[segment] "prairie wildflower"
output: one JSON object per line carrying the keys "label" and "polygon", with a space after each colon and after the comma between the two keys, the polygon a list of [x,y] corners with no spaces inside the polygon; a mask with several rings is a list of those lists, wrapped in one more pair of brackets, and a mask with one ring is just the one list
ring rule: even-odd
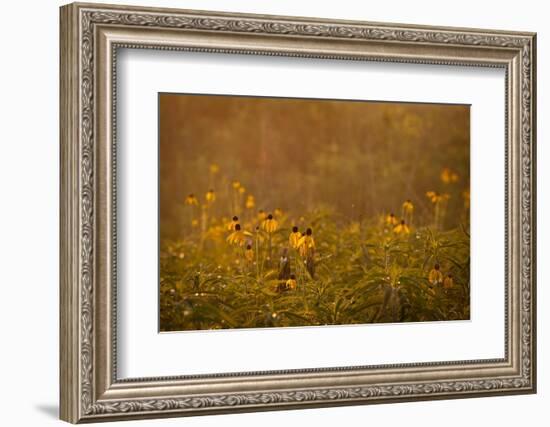
{"label": "prairie wildflower", "polygon": [[435,226],[439,228],[443,224],[445,215],[446,206],[447,202],[450,197],[450,195],[446,193],[442,194],[438,193],[434,191],[427,191],[426,195],[434,206],[434,220]]}
{"label": "prairie wildflower", "polygon": [[430,284],[434,285],[441,284],[443,281],[443,275],[441,271],[440,270],[440,265],[436,263],[433,268],[430,272],[428,278]]}
{"label": "prairie wildflower", "polygon": [[231,222],[230,221],[227,225],[227,230],[231,231],[235,230],[235,226],[239,223],[239,219],[237,216],[233,216]]}
{"label": "prairie wildflower", "polygon": [[308,227],[305,234],[300,239],[298,243],[299,253],[304,257],[306,257],[313,253],[315,249],[315,242],[312,233],[312,229]]}
{"label": "prairie wildflower", "polygon": [[244,254],[245,255],[245,259],[249,262],[252,262],[254,258],[254,252],[252,249],[252,248],[251,244],[247,244]]}
{"label": "prairie wildflower", "polygon": [[394,214],[395,213],[391,213],[387,215],[385,219],[386,224],[391,225],[389,226],[394,226],[398,224],[398,221]]}
{"label": "prairie wildflower", "polygon": [[435,204],[442,200],[442,198],[440,194],[434,191],[430,191],[426,192],[426,195],[430,201],[434,204]]}
{"label": "prairie wildflower", "polygon": [[406,222],[408,222],[411,226],[413,221],[414,206],[411,200],[409,199],[408,199],[403,203],[402,208],[402,215]]}
{"label": "prairie wildflower", "polygon": [[446,184],[454,183],[458,182],[459,178],[457,173],[448,168],[444,168],[441,173],[440,177],[442,182]]}
{"label": "prairie wildflower", "polygon": [[414,211],[414,206],[412,202],[409,199],[405,201],[402,206],[404,215],[408,214],[412,214]]}
{"label": "prairie wildflower", "polygon": [[245,187],[241,186],[238,189],[239,194],[244,194],[246,191]]}
{"label": "prairie wildflower", "polygon": [[425,193],[427,194],[426,195],[433,204],[437,204],[446,201],[450,198],[450,195],[446,193],[441,194],[433,191],[429,191]]}
{"label": "prairie wildflower", "polygon": [[216,195],[213,189],[211,189],[206,193],[205,198],[208,203],[211,203],[215,201],[216,199]]}
{"label": "prairie wildflower", "polygon": [[394,233],[399,234],[408,234],[410,233],[410,229],[407,225],[404,220],[401,220],[401,222],[393,228]]}
{"label": "prairie wildflower", "polygon": [[261,223],[261,228],[268,233],[268,247],[267,264],[271,266],[272,258],[272,234],[277,230],[278,226],[278,222],[274,219],[272,214],[269,214]]}
{"label": "prairie wildflower", "polygon": [[192,227],[198,227],[199,223],[198,219],[193,219],[191,222]]}
{"label": "prairie wildflower", "polygon": [[291,274],[289,279],[287,280],[285,284],[287,289],[292,290],[296,289],[297,285],[296,276],[293,274]]}
{"label": "prairie wildflower", "polygon": [[445,278],[443,282],[443,286],[445,289],[449,289],[453,287],[454,286],[453,277],[451,274],[448,274]]}
{"label": "prairie wildflower", "polygon": [[255,207],[255,200],[254,196],[249,194],[247,197],[245,204],[245,206],[247,209],[251,209]]}
{"label": "prairie wildflower", "polygon": [[241,183],[238,181],[236,180],[232,182],[232,185],[233,189],[237,190],[241,187]]}
{"label": "prairie wildflower", "polygon": [[291,248],[296,249],[298,248],[300,239],[302,236],[300,232],[299,231],[297,226],[292,226],[292,231],[289,236],[289,244]]}
{"label": "prairie wildflower", "polygon": [[248,233],[244,232],[241,228],[241,224],[236,224],[234,230],[227,238],[227,242],[232,245],[243,246],[247,239],[247,237]]}
{"label": "prairie wildflower", "polygon": [[278,218],[282,217],[283,216],[283,212],[281,208],[276,208],[274,211],[274,216]]}
{"label": "prairie wildflower", "polygon": [[275,232],[277,230],[278,226],[278,221],[274,219],[273,215],[269,214],[266,219],[262,222],[262,227],[266,232],[271,233]]}
{"label": "prairie wildflower", "polygon": [[213,175],[217,174],[218,173],[220,169],[218,164],[214,163],[212,163],[209,168],[210,173]]}
{"label": "prairie wildflower", "polygon": [[198,206],[199,204],[197,197],[193,194],[192,193],[188,195],[185,200],[185,204],[189,205],[193,205]]}

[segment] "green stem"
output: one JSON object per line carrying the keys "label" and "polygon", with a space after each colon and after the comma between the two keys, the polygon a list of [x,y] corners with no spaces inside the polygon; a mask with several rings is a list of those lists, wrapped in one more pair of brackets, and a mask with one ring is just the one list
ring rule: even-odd
{"label": "green stem", "polygon": [[271,268],[272,262],[272,234],[270,233],[268,233],[268,266],[270,266]]}

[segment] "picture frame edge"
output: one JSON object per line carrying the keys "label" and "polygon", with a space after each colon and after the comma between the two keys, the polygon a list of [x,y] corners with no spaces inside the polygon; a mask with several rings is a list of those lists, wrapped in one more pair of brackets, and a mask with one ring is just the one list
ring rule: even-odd
{"label": "picture frame edge", "polygon": [[[213,12],[150,8],[82,3],[74,3],[60,8],[60,295],[60,418],[71,423],[120,419],[190,415],[313,407],[381,403],[392,401],[430,400],[444,398],[460,398],[485,395],[536,393],[536,104],[536,33],[395,24],[322,20],[311,18],[279,17],[271,15],[231,14]],[[196,14],[206,18],[223,16],[232,19],[320,23],[320,25],[351,25],[380,26],[385,29],[398,27],[421,31],[442,31],[465,36],[479,33],[482,37],[503,37],[520,42],[513,48],[518,54],[528,48],[529,64],[521,63],[524,75],[521,83],[521,122],[522,150],[527,150],[528,155],[522,158],[522,184],[521,219],[528,229],[522,231],[522,251],[528,254],[521,259],[523,271],[521,314],[528,330],[529,342],[523,342],[519,356],[526,365],[520,368],[529,370],[528,383],[514,390],[484,390],[468,393],[437,394],[437,391],[423,395],[413,394],[378,400],[364,397],[350,397],[349,390],[338,396],[338,388],[326,391],[327,401],[316,391],[294,390],[292,397],[277,390],[271,398],[266,394],[245,396],[246,393],[223,397],[215,396],[198,396],[186,407],[177,399],[157,399],[125,400],[108,398],[94,390],[94,374],[98,355],[95,354],[93,289],[99,284],[94,282],[95,202],[94,147],[86,145],[93,143],[94,131],[84,129],[80,108],[83,94],[82,63],[81,12],[86,10],[117,11],[128,13],[168,13],[177,15]],[[93,107],[89,114],[96,114]],[[113,385],[106,381],[107,388]]]}

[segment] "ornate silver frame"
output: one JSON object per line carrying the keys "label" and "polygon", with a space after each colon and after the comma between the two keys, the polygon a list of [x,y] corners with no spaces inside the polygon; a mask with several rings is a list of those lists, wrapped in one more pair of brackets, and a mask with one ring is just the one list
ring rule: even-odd
{"label": "ornate silver frame", "polygon": [[[535,168],[535,67],[536,37],[533,33],[446,28],[272,16],[234,14],[91,4],[73,4],[61,7],[61,50],[60,119],[61,150],[60,347],[61,418],[71,423],[204,414],[483,396],[499,394],[534,393],[536,389],[535,290],[536,207]],[[168,378],[116,379],[116,223],[115,150],[116,54],[120,47],[360,60],[500,67],[506,70],[506,190],[506,332],[504,359],[265,372]]]}

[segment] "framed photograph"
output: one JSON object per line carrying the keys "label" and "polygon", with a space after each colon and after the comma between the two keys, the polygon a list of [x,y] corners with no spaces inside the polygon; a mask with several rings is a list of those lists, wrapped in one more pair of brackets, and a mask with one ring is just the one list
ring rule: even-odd
{"label": "framed photograph", "polygon": [[536,332],[535,33],[420,26],[73,3],[61,8],[61,318],[60,347],[61,418],[71,423],[298,408],[529,393],[536,392]]}

